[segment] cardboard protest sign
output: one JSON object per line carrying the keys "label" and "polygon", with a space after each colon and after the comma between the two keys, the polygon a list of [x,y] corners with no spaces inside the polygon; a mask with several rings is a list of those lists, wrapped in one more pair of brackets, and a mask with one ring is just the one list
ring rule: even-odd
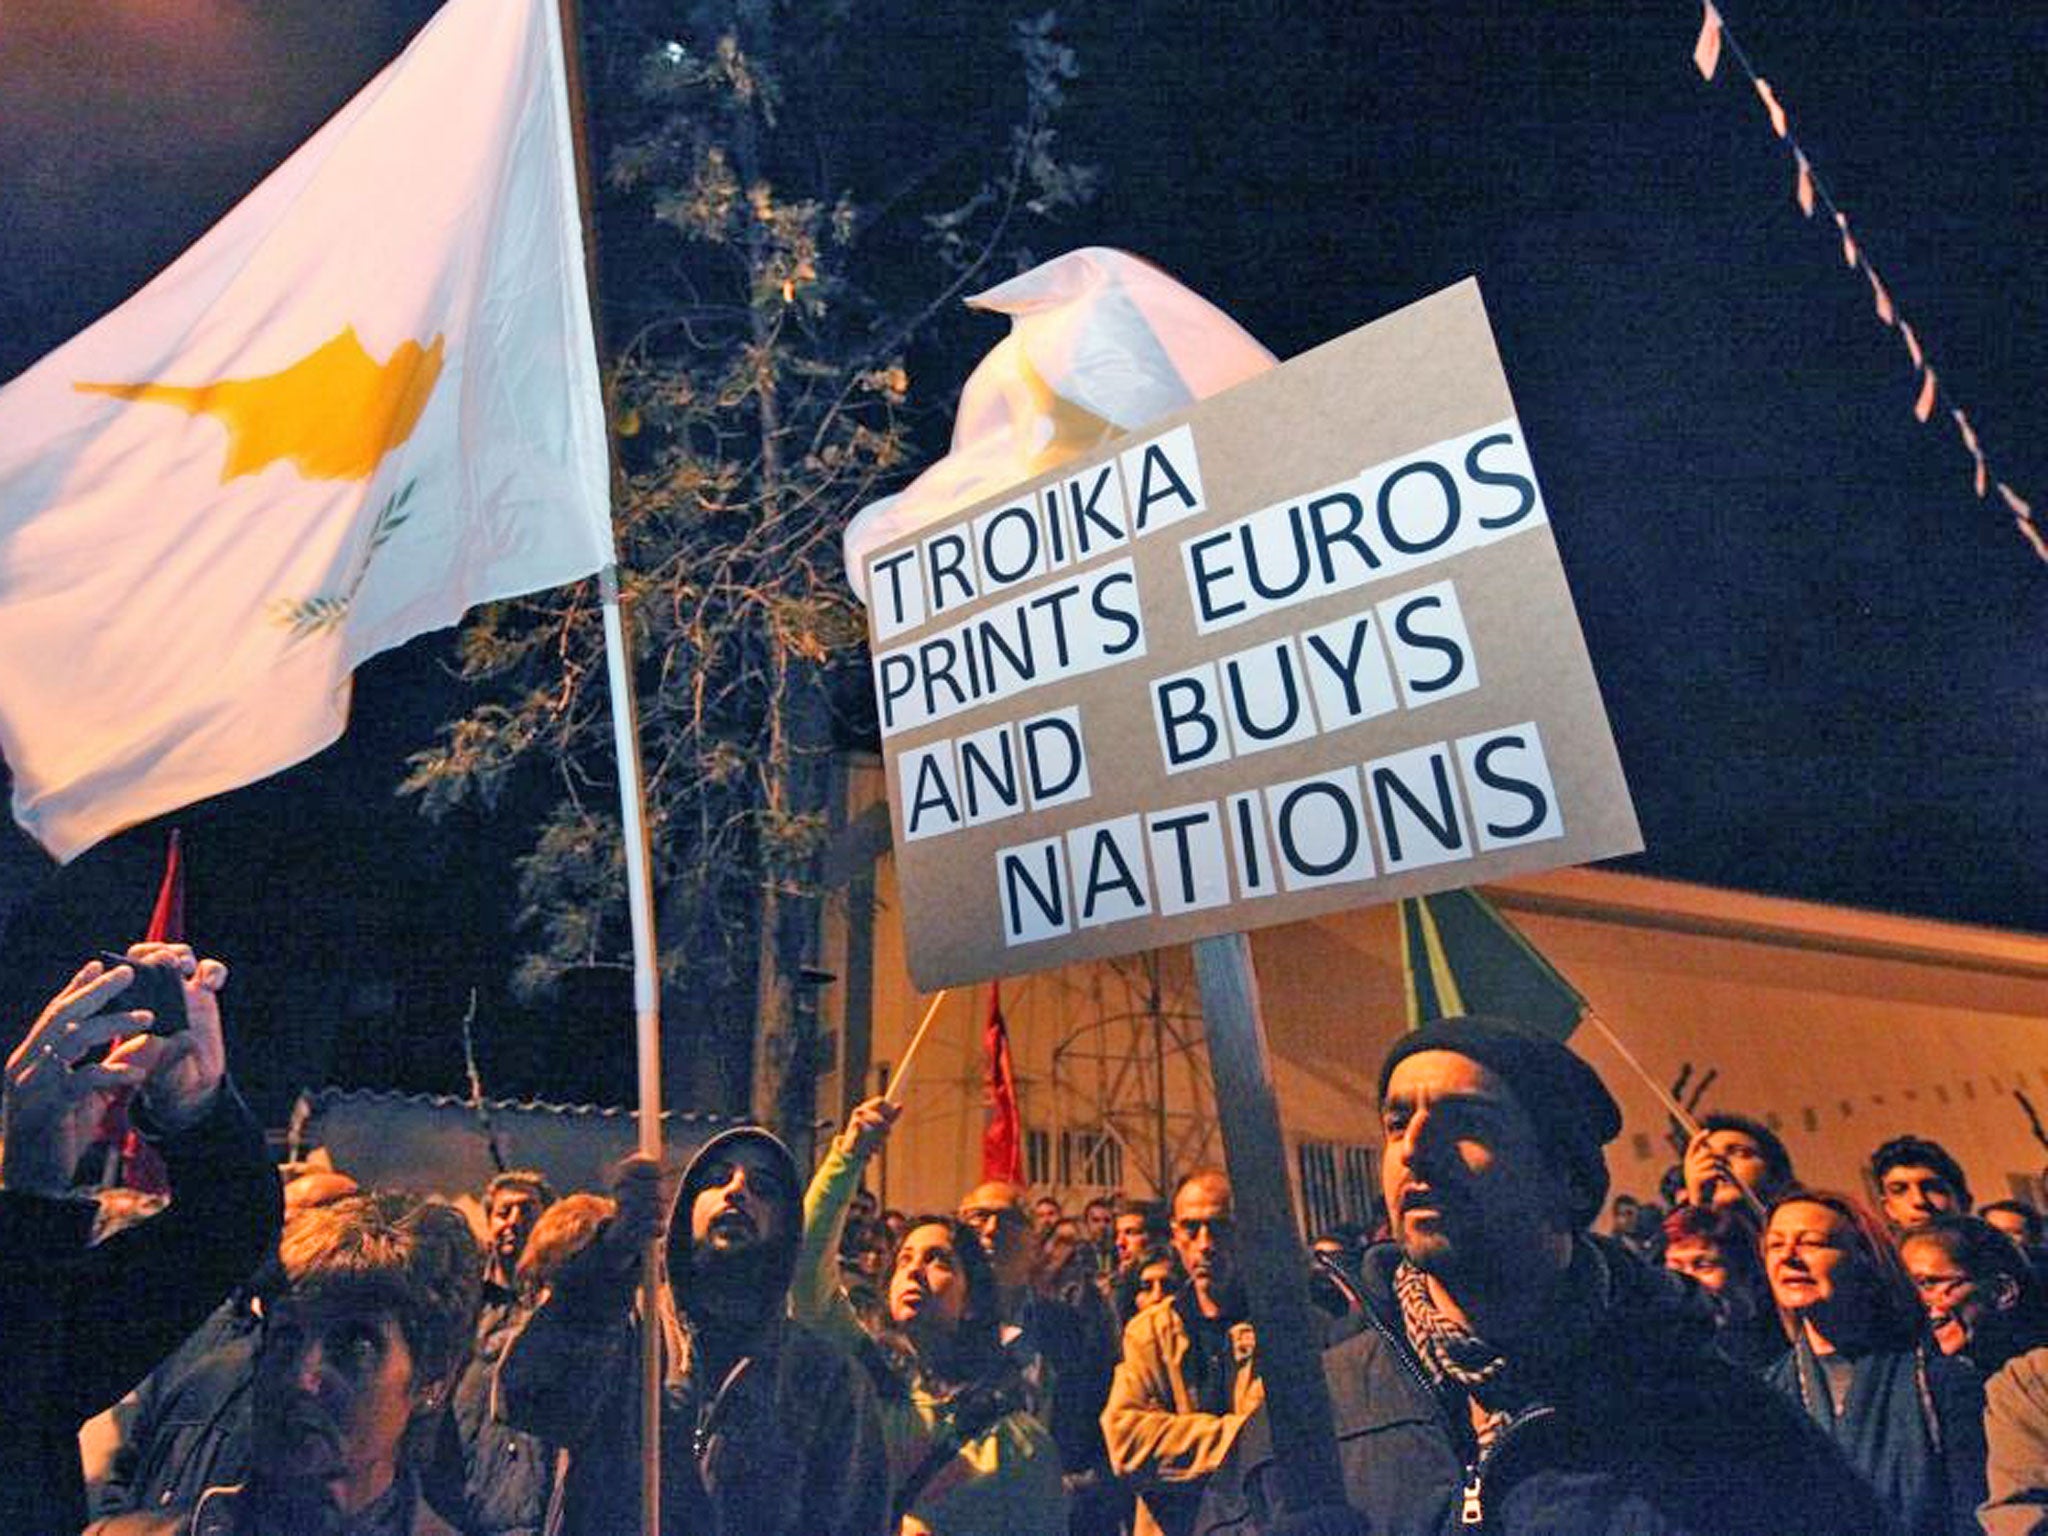
{"label": "cardboard protest sign", "polygon": [[1528,454],[1477,289],[1470,279],[868,556],[870,636],[911,972],[924,990],[1239,930],[1638,850],[1641,840]]}

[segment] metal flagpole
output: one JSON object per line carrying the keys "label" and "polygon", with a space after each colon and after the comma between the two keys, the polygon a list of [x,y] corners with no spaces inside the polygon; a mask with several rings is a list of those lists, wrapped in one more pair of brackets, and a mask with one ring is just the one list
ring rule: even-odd
{"label": "metal flagpole", "polygon": [[[644,794],[632,676],[620,610],[616,566],[608,565],[600,574],[615,744],[619,763],[622,822],[634,958],[633,979],[639,1100],[638,1151],[658,1162],[662,1154],[659,990],[655,954],[650,845],[644,810]],[[642,1454],[642,1536],[660,1536],[660,1399],[662,1374],[660,1312],[661,1238],[651,1238],[642,1256],[640,1426]]]}
{"label": "metal flagpole", "polygon": [[1280,1487],[1290,1511],[1327,1510],[1343,1503],[1343,1486],[1331,1406],[1321,1366],[1321,1342],[1310,1308],[1307,1259],[1293,1221],[1293,1207],[1257,981],[1247,936],[1241,932],[1199,939],[1191,945],[1238,1229],[1237,1254],[1256,1331],[1256,1345]]}
{"label": "metal flagpole", "polygon": [[[662,1154],[659,990],[650,847],[631,661],[620,605],[620,588],[616,558],[599,572],[608,682],[618,770],[632,946],[638,1105],[638,1151],[658,1162]],[[662,1338],[660,1297],[662,1241],[651,1238],[642,1256],[640,1291],[640,1362],[641,1536],[659,1536],[661,1529],[661,1424]],[[577,0],[556,0],[566,99],[584,251],[587,294],[601,377],[604,361],[585,101],[582,86],[581,28]],[[606,429],[613,484],[618,482],[617,446],[607,411]]]}

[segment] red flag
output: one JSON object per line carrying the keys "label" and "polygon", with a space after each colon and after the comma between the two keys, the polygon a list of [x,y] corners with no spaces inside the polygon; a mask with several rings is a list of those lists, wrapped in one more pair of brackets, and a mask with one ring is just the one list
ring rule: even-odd
{"label": "red flag", "polygon": [[183,940],[184,920],[184,894],[180,831],[174,828],[169,833],[165,869],[156,900],[144,936],[146,942],[179,942]]}
{"label": "red flag", "polygon": [[[168,1174],[158,1153],[135,1131],[128,1117],[128,1093],[116,1094],[102,1120],[97,1138],[107,1149],[102,1185],[120,1185],[146,1193],[169,1194]],[[147,942],[181,942],[184,931],[184,888],[180,831],[172,828],[168,839],[165,869],[143,938]]]}
{"label": "red flag", "polygon": [[985,1086],[987,1109],[982,1148],[982,1180],[1023,1184],[1022,1150],[1022,1136],[1009,1041],[1000,1006],[999,983],[992,981],[983,1036]]}

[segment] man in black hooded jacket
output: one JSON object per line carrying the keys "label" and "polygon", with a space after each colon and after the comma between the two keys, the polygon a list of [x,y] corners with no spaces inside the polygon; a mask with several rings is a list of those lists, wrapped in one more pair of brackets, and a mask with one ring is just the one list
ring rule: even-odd
{"label": "man in black hooded jacket", "polygon": [[1382,1067],[1383,1191],[1394,1239],[1367,1254],[1361,1329],[1324,1354],[1349,1513],[1285,1509],[1262,1413],[1213,1479],[1197,1528],[1201,1533],[1360,1530],[1400,1533],[1464,1530],[1580,1536],[1762,1536],[1766,1533],[1885,1533],[1892,1528],[1873,1495],[1831,1445],[1760,1381],[1712,1354],[1712,1319],[1690,1283],[1645,1266],[1615,1243],[1587,1234],[1608,1189],[1602,1146],[1620,1132],[1620,1112],[1595,1072],[1563,1045],[1500,1020],[1447,1019],[1404,1037]]}
{"label": "man in black hooded jacket", "polygon": [[[889,1506],[886,1463],[872,1389],[853,1360],[785,1317],[788,1287],[801,1234],[801,1184],[790,1152],[766,1130],[746,1126],[715,1137],[692,1159],[668,1217],[666,1355],[661,1447],[663,1532],[707,1536],[872,1536],[884,1530]],[[513,1426],[569,1449],[550,1536],[607,1536],[638,1528],[639,1462],[634,1286],[640,1249],[660,1228],[657,1166],[637,1157],[623,1165],[615,1185],[621,1211],[604,1234],[564,1266],[539,1309],[507,1347],[498,1375],[497,1409]]]}

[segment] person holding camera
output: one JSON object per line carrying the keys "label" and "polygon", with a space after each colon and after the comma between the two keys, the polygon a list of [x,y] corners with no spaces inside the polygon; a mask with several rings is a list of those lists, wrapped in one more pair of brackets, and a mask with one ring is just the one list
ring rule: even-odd
{"label": "person holding camera", "polygon": [[[185,945],[135,945],[115,964],[91,960],[53,997],[7,1061],[0,1099],[0,1364],[9,1378],[8,1412],[0,1417],[0,1530],[25,1536],[77,1531],[87,1519],[77,1437],[81,1424],[114,1402],[175,1348],[274,1248],[281,1222],[281,1197],[259,1127],[227,1079],[219,1000],[228,972],[219,960],[201,960]],[[95,1201],[73,1187],[73,1174],[114,1093],[134,1091],[133,1121],[164,1158],[172,1191],[167,1209],[94,1245]]]}

